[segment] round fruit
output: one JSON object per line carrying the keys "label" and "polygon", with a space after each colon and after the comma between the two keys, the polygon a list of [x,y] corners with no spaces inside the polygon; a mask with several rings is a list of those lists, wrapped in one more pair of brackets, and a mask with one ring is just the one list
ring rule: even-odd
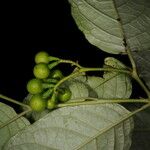
{"label": "round fruit", "polygon": [[72,94],[70,90],[65,88],[64,90],[63,88],[63,90],[59,92],[58,96],[58,100],[61,102],[65,102],[69,100],[71,98]]}
{"label": "round fruit", "polygon": [[47,108],[50,109],[54,109],[56,104],[55,103],[54,101],[50,100],[48,100],[47,103]]}
{"label": "round fruit", "polygon": [[37,94],[42,92],[43,88],[42,89],[42,84],[41,80],[37,79],[34,79],[30,80],[27,84],[27,89],[29,93],[33,94]]}
{"label": "round fruit", "polygon": [[48,64],[49,62],[49,54],[46,52],[42,51],[38,53],[35,55],[35,61],[37,64],[40,63],[44,63]]}
{"label": "round fruit", "polygon": [[35,66],[33,70],[33,72],[36,78],[43,79],[48,77],[50,72],[50,71],[47,65],[43,63],[42,63],[35,65]]}
{"label": "round fruit", "polygon": [[30,100],[29,104],[33,111],[39,112],[43,111],[46,107],[46,101],[44,100],[40,94],[36,94],[38,95],[33,95]]}
{"label": "round fruit", "polygon": [[54,70],[50,75],[51,78],[55,79],[59,79],[59,80],[63,78],[63,75],[61,71],[59,70]]}

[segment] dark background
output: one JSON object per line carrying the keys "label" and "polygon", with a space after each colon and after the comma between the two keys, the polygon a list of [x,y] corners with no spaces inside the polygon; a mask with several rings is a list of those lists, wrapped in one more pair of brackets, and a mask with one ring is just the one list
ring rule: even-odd
{"label": "dark background", "polygon": [[[2,27],[1,28],[0,60],[0,93],[11,97],[21,101],[27,95],[26,86],[27,81],[33,77],[32,70],[34,64],[34,56],[37,52],[42,50],[47,51],[51,55],[67,59],[78,60],[81,65],[92,67],[97,67],[102,66],[104,58],[108,56],[116,57],[125,63],[129,64],[127,56],[123,56],[113,55],[106,53],[93,46],[87,41],[82,33],[78,29],[71,15],[70,6],[67,0],[63,0],[57,1],[48,1],[51,3],[37,2],[33,4],[27,3],[9,3],[2,5],[3,8],[1,22]],[[68,69],[63,68],[66,73]]]}

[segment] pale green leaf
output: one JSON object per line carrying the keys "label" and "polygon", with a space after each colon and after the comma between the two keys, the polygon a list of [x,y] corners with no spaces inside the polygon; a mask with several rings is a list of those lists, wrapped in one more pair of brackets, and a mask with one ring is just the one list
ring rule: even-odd
{"label": "pale green leaf", "polygon": [[[6,126],[0,129],[0,150],[2,149],[5,144],[6,144],[9,139],[23,129],[30,124],[25,118],[22,117],[20,118]],[[1,125],[6,122],[12,118],[17,115],[13,108],[12,108],[9,106],[5,104],[0,102],[0,125]]]}
{"label": "pale green leaf", "polygon": [[[149,88],[150,90],[150,31],[150,0],[69,0],[70,4],[71,4],[72,14],[79,28],[84,34],[88,41],[102,50],[111,53],[118,54],[125,51],[124,38],[127,43],[127,48],[131,48],[130,49],[137,65],[138,70],[139,74],[143,79]],[[120,21],[116,19],[122,19]]]}
{"label": "pale green leaf", "polygon": [[[103,76],[104,77],[86,76],[82,76],[69,80],[71,81],[66,81],[68,82],[67,86],[68,85],[72,92],[73,96],[72,98],[92,97],[101,98],[111,99],[114,98],[128,98],[131,96],[132,90],[132,85],[130,77],[127,75],[122,73],[110,72],[105,72]],[[126,66],[118,60],[114,58],[110,57],[109,57],[105,59],[105,65],[109,66],[110,67],[114,67],[119,69],[124,68],[126,68]],[[77,96],[74,96],[75,95]]]}
{"label": "pale green leaf", "polygon": [[69,81],[65,82],[65,86],[68,86],[72,93],[71,99],[75,99],[84,97],[88,97],[89,95],[88,85],[87,87],[85,84],[85,83],[79,80],[74,79],[70,79],[72,80],[67,80]]}
{"label": "pale green leaf", "polygon": [[[132,51],[146,51],[150,49],[150,0],[69,0],[72,10],[72,14],[79,28],[85,35],[87,39],[90,43],[107,52],[112,53],[119,54],[117,53],[125,52],[125,46],[123,40],[125,38],[128,45]],[[121,22],[118,20],[121,19]]]}
{"label": "pale green leaf", "polygon": [[72,14],[77,24],[80,29],[85,35],[87,39],[90,43],[107,52],[112,53],[118,54],[119,53],[125,52],[125,49],[123,39],[123,34],[120,22],[116,21],[119,17],[115,8],[114,4],[112,0],[85,0],[68,0],[71,4],[72,8]]}
{"label": "pale green leaf", "polygon": [[130,112],[120,105],[116,104],[102,104],[104,105],[99,105],[79,106],[62,108],[55,110],[39,120],[32,125],[27,128],[10,139],[10,140],[5,147],[4,150],[21,150],[26,149],[31,150],[35,149],[40,150],[71,150],[75,149],[84,150],[109,150],[124,150],[122,149],[128,150],[131,144],[131,132],[133,128],[133,121],[131,117],[120,124],[112,128],[106,132],[102,134],[102,131],[112,125],[118,121],[123,117],[129,114]]}

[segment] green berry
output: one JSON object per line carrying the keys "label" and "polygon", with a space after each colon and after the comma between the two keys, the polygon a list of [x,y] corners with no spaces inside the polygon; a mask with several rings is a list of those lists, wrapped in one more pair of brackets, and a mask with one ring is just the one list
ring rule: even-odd
{"label": "green berry", "polygon": [[39,112],[43,111],[46,107],[46,101],[44,100],[40,94],[36,94],[38,95],[33,95],[30,100],[29,104],[33,111]]}
{"label": "green berry", "polygon": [[54,109],[56,105],[54,101],[50,100],[48,100],[47,103],[47,108],[50,109]]}
{"label": "green berry", "polygon": [[63,78],[63,75],[61,71],[59,70],[53,70],[53,71],[50,75],[51,78],[60,80],[61,79]]}
{"label": "green berry", "polygon": [[65,102],[71,99],[72,94],[70,90],[71,89],[66,88],[64,89],[58,93],[58,100],[61,102]]}
{"label": "green berry", "polygon": [[27,84],[27,89],[29,93],[33,94],[37,94],[42,92],[43,88],[42,89],[42,84],[41,80],[37,79],[34,79],[30,80]]}
{"label": "green berry", "polygon": [[38,53],[37,53],[35,57],[35,61],[38,65],[40,63],[44,63],[48,64],[49,62],[49,54],[46,52],[42,51]]}
{"label": "green berry", "polygon": [[34,75],[36,78],[43,79],[47,78],[49,75],[50,71],[47,65],[43,63],[42,63],[35,65],[35,66],[33,70]]}

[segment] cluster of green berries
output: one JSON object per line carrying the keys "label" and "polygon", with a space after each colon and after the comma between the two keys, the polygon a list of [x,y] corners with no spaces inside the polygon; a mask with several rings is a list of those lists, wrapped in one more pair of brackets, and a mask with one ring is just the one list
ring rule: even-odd
{"label": "cluster of green berries", "polygon": [[64,77],[61,71],[57,69],[57,70],[53,68],[59,64],[59,58],[53,57],[48,55],[48,53],[42,51],[36,54],[35,59],[36,64],[33,69],[33,73],[35,77],[35,78],[30,80],[27,84],[27,89],[28,91],[32,96],[29,102],[29,104],[33,111],[37,111],[38,112],[42,111],[47,108],[50,109],[54,109],[59,102],[64,102],[68,101],[71,97],[71,90],[70,92],[69,88],[59,88],[54,94],[54,86]]}

